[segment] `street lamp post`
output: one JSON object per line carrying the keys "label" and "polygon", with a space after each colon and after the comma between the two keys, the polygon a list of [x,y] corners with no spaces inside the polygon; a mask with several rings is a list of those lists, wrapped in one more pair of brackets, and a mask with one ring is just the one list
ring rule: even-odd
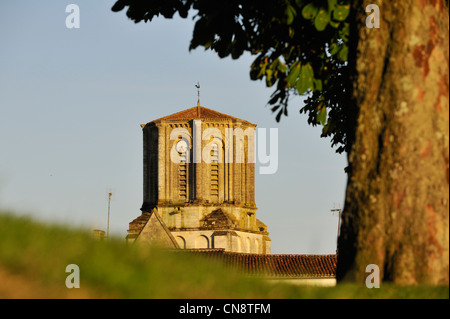
{"label": "street lamp post", "polygon": [[330,211],[333,212],[338,212],[338,225],[337,236],[336,253],[338,253],[338,240],[340,232],[340,222],[341,224],[340,220],[342,209],[340,208],[334,208]]}
{"label": "street lamp post", "polygon": [[108,212],[107,229],[107,238],[109,238],[109,231],[110,215],[110,206],[112,194],[112,192],[109,192],[108,195]]}

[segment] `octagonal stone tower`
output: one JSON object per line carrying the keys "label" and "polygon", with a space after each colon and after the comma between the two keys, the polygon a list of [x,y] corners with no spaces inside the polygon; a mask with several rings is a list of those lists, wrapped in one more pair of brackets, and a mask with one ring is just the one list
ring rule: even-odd
{"label": "octagonal stone tower", "polygon": [[255,175],[254,136],[255,124],[197,105],[198,106],[141,125],[143,132],[143,161],[144,175],[142,215],[130,222],[127,240],[155,243],[172,248],[192,249],[199,248],[222,248],[226,251],[246,253],[270,254],[270,241],[266,225],[256,218],[255,192],[254,183]]}

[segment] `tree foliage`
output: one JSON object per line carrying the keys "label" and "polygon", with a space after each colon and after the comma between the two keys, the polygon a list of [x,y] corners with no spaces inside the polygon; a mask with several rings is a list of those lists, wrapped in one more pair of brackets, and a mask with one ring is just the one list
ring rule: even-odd
{"label": "tree foliage", "polygon": [[347,65],[350,27],[349,18],[351,0],[276,0],[272,1],[244,0],[118,0],[111,9],[116,12],[127,8],[126,13],[128,17],[137,23],[142,21],[147,22],[161,15],[166,18],[173,18],[177,12],[181,18],[187,18],[190,12],[195,11],[195,24],[189,50],[202,46],[208,50],[214,50],[222,59],[229,56],[233,59],[237,59],[245,52],[255,55],[255,59],[250,68],[250,79],[255,80],[263,80],[267,86],[275,88],[268,102],[278,121],[284,116],[288,116],[288,105],[291,95],[302,95],[306,97],[305,104],[299,111],[308,115],[308,123],[315,125],[322,125],[322,137],[331,136],[332,146],[338,146],[336,152],[349,151],[352,143],[352,131],[355,125],[356,111],[347,100],[351,84],[348,80],[349,73]]}

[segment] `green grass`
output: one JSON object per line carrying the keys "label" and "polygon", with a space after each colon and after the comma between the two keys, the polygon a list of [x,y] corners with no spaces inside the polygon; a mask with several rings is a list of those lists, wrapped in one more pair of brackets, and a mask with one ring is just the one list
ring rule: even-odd
{"label": "green grass", "polygon": [[[29,292],[25,297],[38,298],[61,298],[72,297],[66,292],[76,290],[79,298],[449,298],[448,286],[440,287],[401,287],[382,283],[380,289],[369,289],[364,286],[350,285],[341,285],[331,288],[308,287],[285,284],[272,284],[260,279],[246,277],[219,264],[198,257],[166,251],[153,247],[126,244],[124,238],[112,238],[107,241],[93,240],[90,231],[55,225],[46,225],[25,217],[18,217],[11,214],[0,214],[0,269],[18,280],[8,282],[15,287],[1,287],[5,281],[0,280],[0,293],[3,291],[3,298],[11,297],[8,291]],[[65,285],[66,277],[70,274],[65,271],[67,264],[77,264],[80,269],[80,289],[68,289]]]}

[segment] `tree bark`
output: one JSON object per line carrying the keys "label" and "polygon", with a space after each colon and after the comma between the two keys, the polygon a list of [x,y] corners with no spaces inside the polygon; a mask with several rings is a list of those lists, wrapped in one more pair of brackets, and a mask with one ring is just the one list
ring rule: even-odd
{"label": "tree bark", "polygon": [[[339,282],[348,280],[364,283],[367,276],[366,265],[378,264],[382,280],[402,284],[449,284],[449,77],[448,40],[449,24],[448,7],[443,0],[391,1],[360,0],[354,2],[352,10],[355,24],[355,57],[349,57],[350,66],[354,68],[355,74],[352,96],[359,112],[355,133],[355,141],[349,155],[349,165],[350,169],[338,248],[337,278]],[[365,11],[366,5],[377,4],[380,10],[380,28],[367,28],[365,22],[368,15]]]}

